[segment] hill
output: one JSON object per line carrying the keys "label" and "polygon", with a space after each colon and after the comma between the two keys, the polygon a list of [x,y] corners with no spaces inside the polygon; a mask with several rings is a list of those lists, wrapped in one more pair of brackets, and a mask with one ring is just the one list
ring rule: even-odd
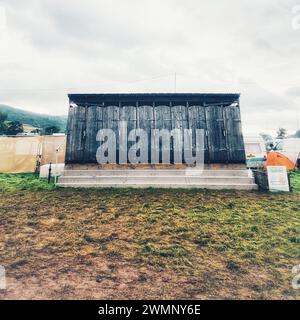
{"label": "hill", "polygon": [[24,124],[29,125],[36,128],[45,128],[51,126],[56,126],[60,127],[62,133],[66,130],[67,116],[64,115],[60,116],[55,116],[36,113],[27,111],[17,108],[5,105],[0,104],[0,112],[5,112],[8,116],[8,121],[18,121]]}

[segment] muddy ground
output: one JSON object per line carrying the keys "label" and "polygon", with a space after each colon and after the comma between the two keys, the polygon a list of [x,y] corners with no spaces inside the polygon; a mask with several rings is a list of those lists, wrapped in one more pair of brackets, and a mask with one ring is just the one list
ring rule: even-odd
{"label": "muddy ground", "polygon": [[0,229],[1,233],[0,262],[6,269],[7,290],[0,290],[0,299],[221,299],[300,299],[300,291],[292,288],[292,267],[300,262],[300,193],[276,194],[248,192],[191,190],[78,190],[56,189],[52,190],[9,190],[0,192]]}

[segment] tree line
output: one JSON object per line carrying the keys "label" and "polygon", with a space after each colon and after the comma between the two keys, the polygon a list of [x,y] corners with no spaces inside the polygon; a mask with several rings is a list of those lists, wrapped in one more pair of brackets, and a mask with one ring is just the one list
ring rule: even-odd
{"label": "tree line", "polygon": [[[279,128],[276,133],[276,139],[294,138],[300,138],[300,130],[298,130],[292,135],[288,135],[288,131],[284,128]],[[260,133],[260,136],[266,141],[272,141],[273,139],[271,135],[266,133]]]}
{"label": "tree line", "polygon": [[[0,135],[14,136],[20,134],[24,133],[24,129],[23,124],[19,121],[10,121],[8,120],[8,116],[7,114],[0,111]],[[31,131],[30,133],[35,134],[40,134],[51,135],[54,133],[59,133],[61,129],[57,126],[53,125],[54,126],[49,126],[41,129],[37,128]]]}

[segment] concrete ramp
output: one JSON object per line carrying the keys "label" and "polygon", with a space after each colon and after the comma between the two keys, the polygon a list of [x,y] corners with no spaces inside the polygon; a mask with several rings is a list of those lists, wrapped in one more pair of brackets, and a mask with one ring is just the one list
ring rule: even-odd
{"label": "concrete ramp", "polygon": [[112,187],[119,188],[123,187],[130,188],[192,188],[215,189],[255,190],[257,190],[257,186],[254,182],[254,178],[249,176],[247,170],[208,170],[200,171],[187,169],[183,170],[176,170],[148,169],[144,170],[140,169],[130,169],[126,170],[64,170],[58,181],[58,186],[63,187],[88,188],[108,188]]}

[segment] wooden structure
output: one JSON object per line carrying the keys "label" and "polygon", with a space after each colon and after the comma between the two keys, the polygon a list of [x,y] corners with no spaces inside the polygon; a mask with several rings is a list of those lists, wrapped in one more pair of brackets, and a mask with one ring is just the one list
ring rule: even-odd
{"label": "wooden structure", "polygon": [[96,152],[100,142],[95,141],[98,130],[106,128],[113,129],[117,134],[119,121],[126,120],[128,124],[128,133],[131,129],[140,128],[145,129],[150,136],[151,129],[171,129],[178,128],[182,130],[192,128],[194,135],[195,129],[205,129],[205,164],[245,164],[245,154],[241,123],[239,103],[239,94],[185,94],[181,93],[167,94],[69,94],[70,104],[68,122],[66,158],[66,164],[96,164]]}

